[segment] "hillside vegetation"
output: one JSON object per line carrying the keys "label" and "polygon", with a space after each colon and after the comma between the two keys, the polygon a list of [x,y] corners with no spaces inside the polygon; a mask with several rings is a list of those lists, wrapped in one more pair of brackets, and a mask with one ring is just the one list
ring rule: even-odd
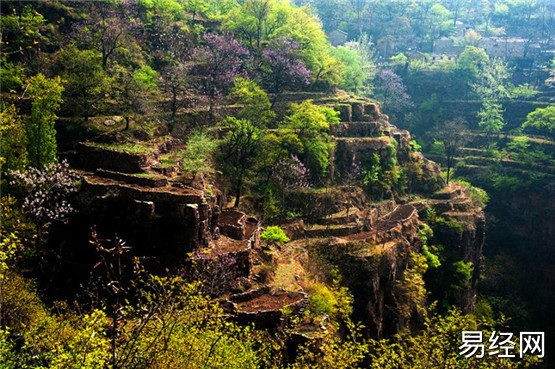
{"label": "hillside vegetation", "polygon": [[[385,2],[387,10],[376,2],[330,4],[264,0],[155,0],[111,1],[79,2],[1,2],[2,189],[0,271],[1,303],[0,352],[4,368],[418,368],[425,364],[435,368],[529,368],[550,364],[531,354],[519,360],[490,355],[469,358],[460,353],[463,331],[482,330],[486,339],[500,331],[536,329],[533,313],[545,318],[553,296],[542,276],[549,275],[552,233],[550,200],[553,187],[553,105],[535,96],[549,96],[549,77],[545,87],[515,82],[512,66],[475,46],[465,44],[457,61],[440,67],[428,60],[415,63],[402,53],[380,55],[378,39],[404,32],[406,45],[429,43],[441,35],[451,35],[458,20],[469,20],[470,14],[437,3],[410,2],[404,28],[390,24],[402,2]],[[498,3],[489,16],[473,20],[479,31],[500,33],[504,23],[508,33],[518,34],[522,28]],[[503,286],[513,281],[503,267],[516,274],[523,270],[519,258],[540,267],[528,272],[546,292],[532,297],[521,283],[513,290]],[[345,30],[349,41],[334,47],[325,32]],[[449,101],[477,105],[475,113],[459,116]],[[520,118],[504,117],[505,106],[522,103]],[[543,244],[530,258],[524,238]],[[440,95],[449,82],[458,86],[459,95]],[[549,26],[539,38],[549,40]],[[532,226],[539,231],[529,238]]]}

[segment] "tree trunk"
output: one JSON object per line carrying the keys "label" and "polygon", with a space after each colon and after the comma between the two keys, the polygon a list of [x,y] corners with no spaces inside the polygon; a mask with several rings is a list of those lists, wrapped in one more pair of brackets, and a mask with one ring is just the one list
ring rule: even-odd
{"label": "tree trunk", "polygon": [[173,94],[172,101],[172,109],[171,107],[172,113],[171,120],[174,121],[175,119],[177,107],[177,101],[176,103],[177,98],[176,94]]}
{"label": "tree trunk", "polygon": [[236,197],[234,207],[239,207],[241,193],[242,181],[242,176],[243,175],[239,176],[237,183],[236,192]]}

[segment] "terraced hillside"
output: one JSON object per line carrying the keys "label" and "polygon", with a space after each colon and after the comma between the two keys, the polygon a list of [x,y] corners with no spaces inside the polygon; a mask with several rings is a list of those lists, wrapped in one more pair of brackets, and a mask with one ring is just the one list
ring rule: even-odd
{"label": "terraced hillside", "polygon": [[[445,186],[438,166],[413,149],[409,133],[390,124],[374,102],[366,100],[333,99],[327,96],[314,101],[337,108],[343,121],[332,127],[331,134],[336,145],[331,168],[331,178],[347,177],[352,166],[376,154],[381,160],[391,157],[391,148],[395,142],[394,156],[400,167],[418,167],[420,175],[414,177],[412,188],[421,190],[421,195],[407,192],[401,196],[391,190],[380,195],[382,201],[377,201],[356,185],[336,181],[331,186],[296,190],[289,193],[288,207],[299,209],[301,203],[314,204],[303,217],[280,224],[291,241],[281,247],[265,245],[260,239],[260,232],[268,225],[228,204],[225,190],[219,189],[214,177],[200,177],[195,181],[185,180],[179,165],[180,153],[187,147],[178,139],[163,135],[152,141],[105,142],[110,133],[100,140],[78,143],[66,154],[82,172],[79,229],[94,224],[102,233],[118,232],[140,255],[155,256],[153,267],[164,268],[192,263],[205,280],[205,287],[213,294],[221,297],[227,312],[242,322],[252,322],[262,328],[281,329],[291,317],[300,316],[307,308],[312,286],[322,279],[315,265],[323,261],[338,266],[342,285],[349,287],[354,297],[355,317],[365,323],[369,337],[389,336],[403,327],[418,325],[420,301],[407,299],[406,292],[399,288],[412,270],[411,254],[423,252],[422,232],[431,212],[449,226],[435,227],[436,233],[428,242],[441,244],[455,255],[451,259],[473,264],[472,275],[450,299],[468,312],[473,311],[476,300],[476,289],[482,265],[481,253],[485,231],[483,213],[472,199],[467,188],[459,185]],[[317,323],[304,322],[304,330],[320,329]]]}
{"label": "terraced hillside", "polygon": [[[552,271],[555,267],[555,246],[553,242],[555,235],[555,209],[553,200],[555,195],[555,164],[553,157],[555,150],[555,143],[543,137],[523,136],[501,136],[495,147],[487,149],[485,134],[471,133],[468,138],[468,142],[455,159],[456,165],[455,176],[469,181],[487,191],[490,197],[486,212],[488,222],[485,251],[486,263],[484,278],[480,283],[479,290],[490,297],[492,307],[506,312],[511,318],[516,330],[528,327],[544,329],[551,313],[551,307],[555,302],[549,292],[553,289],[553,275]],[[440,162],[442,158],[438,156],[428,155]]]}

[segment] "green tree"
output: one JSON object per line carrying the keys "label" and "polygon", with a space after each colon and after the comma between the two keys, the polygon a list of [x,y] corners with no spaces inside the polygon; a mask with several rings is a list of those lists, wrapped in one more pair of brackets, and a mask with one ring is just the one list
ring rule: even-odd
{"label": "green tree", "polygon": [[481,66],[476,83],[472,84],[472,88],[478,96],[485,100],[491,100],[497,103],[502,99],[509,97],[509,90],[507,87],[507,81],[511,76],[511,71],[509,68],[507,63],[498,58],[494,58]]}
{"label": "green tree", "polygon": [[362,77],[361,86],[361,91],[357,93],[368,94],[373,90],[372,82],[377,74],[377,68],[375,62],[376,55],[369,37],[365,32],[364,34],[360,36],[356,42],[349,42],[345,45],[347,48],[356,52],[360,61]]}
{"label": "green tree", "polygon": [[171,118],[173,123],[175,119],[178,109],[184,106],[187,103],[186,94],[188,86],[187,81],[187,69],[185,65],[181,63],[175,62],[165,67],[162,72],[164,92],[170,96]]}
{"label": "green tree", "polygon": [[86,121],[94,110],[96,105],[104,98],[108,88],[109,79],[102,67],[102,56],[100,52],[92,50],[79,50],[74,45],[60,53],[60,62],[63,69],[63,76],[66,81],[64,94],[66,103],[70,103],[76,106],[76,112],[80,113]]}
{"label": "green tree", "polygon": [[186,148],[183,155],[181,163],[182,169],[192,174],[193,174],[193,181],[198,173],[206,173],[210,166],[209,161],[211,155],[217,146],[217,141],[205,132],[201,131],[194,131],[189,137],[186,144]]}
{"label": "green tree", "polygon": [[[309,99],[299,104],[291,104],[290,113],[279,127],[282,132],[289,140],[292,144],[297,141],[301,144],[290,154],[297,154],[299,158],[309,169],[313,180],[321,180],[326,175],[329,165],[329,159],[331,148],[331,143],[329,134],[330,124],[334,124],[339,122],[338,113],[331,108],[316,106]],[[297,145],[291,145],[292,148]]]}
{"label": "green tree", "polygon": [[466,46],[463,52],[460,54],[456,64],[455,73],[465,83],[469,84],[473,84],[477,78],[483,65],[489,62],[489,58],[484,49],[473,46]]}
{"label": "green tree", "polygon": [[209,9],[209,4],[207,1],[203,0],[188,0],[186,1],[185,2],[185,9],[189,11],[192,15],[191,20],[191,25],[194,27],[197,15],[201,15],[202,16],[206,14],[206,13]]}
{"label": "green tree", "polygon": [[227,141],[223,148],[223,159],[226,165],[229,169],[235,192],[235,207],[239,206],[243,186],[244,178],[247,173],[253,166],[260,148],[260,144],[263,136],[264,127],[253,123],[249,120],[230,117],[226,121],[226,125],[229,129]]}
{"label": "green tree", "polygon": [[114,67],[115,73],[115,96],[122,114],[126,121],[126,131],[130,126],[130,119],[138,114],[145,114],[153,107],[152,103],[156,94],[158,93],[157,82],[157,72],[149,66],[144,66],[134,70],[130,70],[120,66]]}
{"label": "green tree", "polygon": [[256,48],[260,48],[261,41],[268,39],[268,33],[272,31],[273,26],[269,26],[270,18],[274,16],[276,4],[275,0],[247,0],[242,3],[240,7],[233,9],[228,16],[224,25],[229,30],[245,40],[252,46],[254,41]]}
{"label": "green tree", "polygon": [[24,80],[22,77],[25,69],[36,70],[37,67],[41,67],[41,49],[44,49],[50,41],[47,28],[45,27],[47,22],[43,15],[38,12],[33,5],[27,4],[16,7],[15,4],[5,6],[10,10],[5,12],[4,7],[0,19],[2,36],[0,42],[2,50],[1,58],[2,70],[2,89],[17,89],[22,85]]}
{"label": "green tree", "polygon": [[362,64],[360,56],[355,50],[351,50],[345,47],[340,46],[333,50],[333,55],[344,64],[345,68],[343,78],[343,82],[339,84],[340,88],[358,93],[362,87],[367,78],[362,68]]}
{"label": "green tree", "polygon": [[258,86],[255,81],[242,78],[237,78],[230,95],[235,102],[240,108],[237,114],[237,118],[248,120],[262,126],[267,126],[270,121],[275,118],[275,114],[271,109],[271,103],[269,98],[265,91]]}
{"label": "green tree", "polygon": [[27,150],[25,144],[25,126],[14,105],[12,104],[6,106],[3,105],[0,119],[1,129],[1,151],[0,164],[2,169],[9,169],[13,170],[22,169],[27,161]]}
{"label": "green tree", "polygon": [[486,133],[488,137],[488,141],[491,134],[497,134],[503,129],[505,122],[504,122],[502,105],[491,100],[484,100],[482,109],[478,113],[477,115],[479,119],[479,125]]}
{"label": "green tree", "polygon": [[449,184],[450,176],[450,172],[453,167],[454,159],[458,153],[460,148],[464,146],[468,139],[468,131],[466,127],[466,122],[461,117],[452,121],[447,121],[438,133],[439,139],[443,142],[445,150],[445,155],[447,167],[447,184]]}
{"label": "green tree", "polygon": [[41,168],[55,161],[57,148],[56,145],[56,131],[54,125],[57,118],[55,113],[59,108],[63,100],[61,95],[64,89],[62,85],[61,78],[58,76],[52,79],[47,78],[42,74],[38,74],[27,81],[28,86],[27,91],[28,96],[33,100],[31,112],[31,116],[27,121],[26,133],[27,137],[27,148],[29,163],[36,168]]}
{"label": "green tree", "polygon": [[271,0],[246,0],[244,10],[251,16],[254,21],[255,37],[256,43],[256,47],[259,48],[260,46],[260,42],[266,32],[267,32],[266,25],[270,12],[274,6],[275,2]]}
{"label": "green tree", "polygon": [[549,106],[545,108],[539,108],[535,110],[527,115],[527,119],[522,126],[522,128],[528,131],[535,132],[545,135],[549,137],[553,140],[555,140],[555,106]]}

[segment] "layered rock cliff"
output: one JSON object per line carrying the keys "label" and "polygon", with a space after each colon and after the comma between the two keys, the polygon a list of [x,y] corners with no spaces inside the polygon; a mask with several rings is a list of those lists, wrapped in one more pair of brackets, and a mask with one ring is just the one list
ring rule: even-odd
{"label": "layered rock cliff", "polygon": [[[343,276],[343,284],[349,287],[354,297],[354,317],[366,325],[370,337],[389,336],[403,327],[418,326],[420,301],[409,296],[403,284],[414,268],[412,255],[422,253],[423,244],[420,234],[427,209],[461,227],[438,227],[433,241],[458,254],[458,258],[473,265],[472,278],[456,295],[457,304],[467,312],[474,308],[477,282],[480,274],[485,219],[482,211],[473,203],[467,190],[460,186],[445,187],[439,167],[414,150],[409,133],[390,124],[375,102],[367,100],[354,100],[331,105],[340,111],[342,122],[332,127],[331,134],[336,144],[331,169],[331,178],[345,177],[354,165],[375,154],[381,159],[393,157],[401,168],[410,168],[415,173],[407,193],[397,193],[391,190],[381,197],[383,201],[375,202],[360,187],[347,184],[320,190],[304,190],[290,193],[288,206],[299,209],[302,204],[325,203],[316,214],[308,207],[304,213],[304,219],[282,225],[291,240],[289,247],[300,256],[300,268],[310,269],[311,256],[322,255],[331,264],[338,265]],[[156,257],[160,265],[178,267],[195,255],[208,255],[216,260],[232,260],[231,277],[219,291],[226,299],[226,311],[241,321],[254,321],[259,327],[278,328],[292,315],[299,315],[308,304],[302,273],[294,276],[295,291],[276,290],[271,283],[258,281],[253,268],[261,248],[259,240],[261,226],[256,218],[250,217],[238,210],[226,208],[226,195],[213,184],[192,188],[178,180],[179,169],[161,165],[160,155],[181,147],[177,141],[167,140],[141,154],[119,151],[115,145],[78,144],[75,157],[76,163],[86,163],[81,193],[80,212],[84,223],[97,226],[103,234],[117,233],[135,247],[137,253]],[[409,191],[419,191],[417,196]]]}

